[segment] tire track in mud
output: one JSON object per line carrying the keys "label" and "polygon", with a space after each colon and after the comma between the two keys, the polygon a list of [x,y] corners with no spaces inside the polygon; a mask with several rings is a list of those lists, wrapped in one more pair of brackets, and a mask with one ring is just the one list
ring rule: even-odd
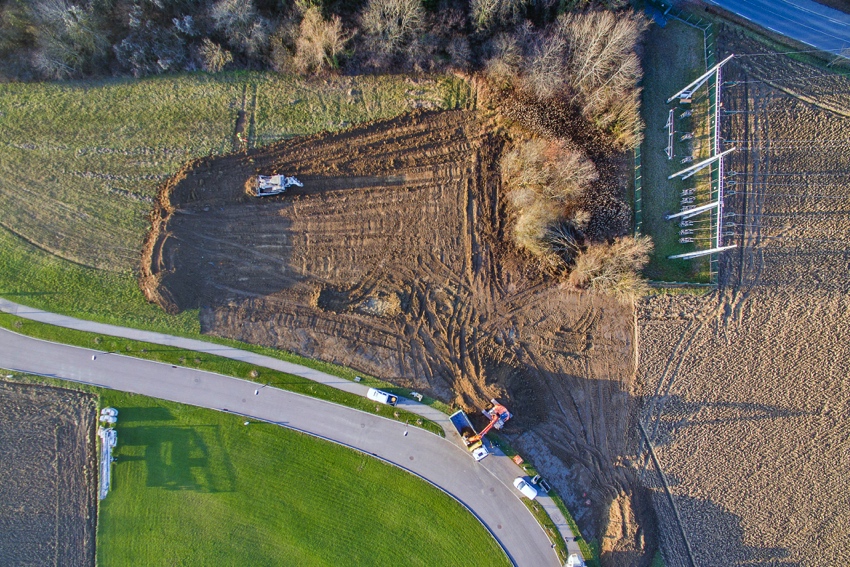
{"label": "tire track in mud", "polygon": [[644,461],[641,477],[655,495],[669,565],[687,565],[688,552],[676,532],[682,527],[698,561],[717,556],[733,564],[846,564],[848,556],[839,527],[846,524],[850,490],[844,473],[850,454],[850,423],[843,417],[848,404],[847,290],[849,252],[831,244],[846,237],[850,213],[843,208],[848,183],[836,173],[848,171],[848,153],[832,150],[847,139],[847,120],[785,95],[758,77],[787,77],[790,72],[775,58],[755,58],[772,63],[745,69],[753,81],[724,90],[724,106],[735,110],[726,138],[745,143],[736,155],[738,192],[727,209],[738,214],[740,250],[723,262],[720,290],[706,297],[655,298],[642,307],[639,380],[645,380],[647,405],[641,421],[670,481],[671,503],[664,499],[656,465]]}
{"label": "tire track in mud", "polygon": [[[469,409],[485,407],[492,396],[501,399],[516,415],[506,433],[529,456],[538,449],[559,455],[549,469],[540,469],[566,494],[587,493],[581,520],[592,534],[611,501],[630,491],[630,477],[615,463],[634,450],[626,433],[634,413],[631,311],[614,300],[569,293],[529,266],[508,237],[512,225],[500,196],[499,157],[505,142],[472,112],[418,113],[337,133],[313,136],[242,154],[192,162],[164,187],[154,219],[161,220],[149,241],[147,285],[152,298],[173,298],[174,306],[200,304],[203,332],[281,348],[354,368]],[[297,174],[306,187],[261,201],[245,195],[245,182],[258,172]],[[558,480],[567,466],[575,477],[570,483]],[[537,446],[522,446],[524,439],[534,439]]]}

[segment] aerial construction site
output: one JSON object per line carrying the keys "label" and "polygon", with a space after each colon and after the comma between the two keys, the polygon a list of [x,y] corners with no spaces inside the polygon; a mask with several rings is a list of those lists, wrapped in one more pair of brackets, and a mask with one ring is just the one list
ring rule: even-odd
{"label": "aerial construction site", "polygon": [[[303,364],[368,387],[350,406],[405,421],[406,396],[431,404],[432,431],[446,423],[465,466],[486,470],[500,450],[540,472],[516,479],[514,495],[534,501],[537,486],[561,495],[598,567],[840,565],[848,564],[850,433],[850,277],[848,172],[850,168],[850,60],[845,48],[818,47],[757,19],[790,11],[850,29],[850,8],[840,0],[824,0],[842,13],[807,0],[728,2],[510,2],[328,1],[277,9],[245,0],[256,38],[225,17],[239,2],[219,0],[195,20],[135,3],[132,15],[152,10],[143,29],[171,21],[185,47],[185,68],[206,70],[186,78],[151,80],[139,92],[122,83],[103,90],[101,101],[135,100],[122,120],[123,143],[103,138],[99,110],[84,105],[97,88],[1,87],[0,119],[32,128],[41,123],[22,109],[39,105],[51,132],[10,131],[0,192],[8,220],[0,220],[0,293],[49,312],[234,345]],[[134,412],[114,430],[102,428],[101,506],[109,507],[122,493],[110,451],[122,453]],[[37,395],[22,386],[2,387],[0,395],[27,403],[6,407],[16,436]],[[93,416],[89,433],[62,429],[91,472],[96,464]],[[390,38],[380,24],[400,23],[381,9],[405,3],[416,21]],[[138,67],[133,33],[112,49],[136,75],[161,71]],[[94,534],[94,484],[85,503],[69,501],[87,534]],[[36,457],[12,452],[25,473],[54,453],[45,445]],[[16,38],[28,58],[50,42],[26,44],[34,24]],[[87,560],[94,556],[93,535],[71,535]],[[140,116],[154,116],[143,137],[127,126]],[[49,112],[66,104],[77,111],[78,123]],[[263,382],[265,370],[244,367],[238,377]],[[0,31],[17,21],[0,1]],[[240,436],[259,430],[247,416],[238,418]],[[249,385],[257,402],[277,385]],[[227,75],[224,65],[271,71]],[[44,201],[19,197],[44,183]],[[45,156],[58,156],[50,180],[44,174]],[[86,348],[101,348],[101,337],[81,340]],[[180,365],[209,361],[180,354]],[[32,494],[45,507],[53,492]],[[55,536],[48,548],[70,553]],[[68,492],[55,475],[45,481]],[[26,560],[41,549],[20,548]],[[82,395],[77,408],[95,407]]]}

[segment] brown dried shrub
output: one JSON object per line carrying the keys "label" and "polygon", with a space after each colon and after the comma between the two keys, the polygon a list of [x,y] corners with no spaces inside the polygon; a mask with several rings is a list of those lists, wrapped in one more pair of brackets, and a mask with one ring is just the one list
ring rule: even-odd
{"label": "brown dried shrub", "polygon": [[329,20],[324,20],[318,7],[310,6],[305,11],[299,27],[299,35],[295,42],[295,52],[293,64],[298,73],[316,73],[327,68],[334,69],[339,67],[339,57],[351,36],[344,31],[340,17],[335,15]]}
{"label": "brown dried shrub", "polygon": [[647,235],[637,237],[623,237],[615,239],[613,243],[592,243],[577,257],[569,278],[570,283],[579,289],[590,289],[612,294],[623,301],[632,301],[646,292],[648,284],[638,275],[649,260],[649,255],[653,248],[653,243]]}
{"label": "brown dried shrub", "polygon": [[578,149],[558,140],[549,141],[535,138],[520,144],[503,156],[501,164],[503,181],[509,189],[528,189],[547,199],[564,204],[574,201],[582,195],[588,185],[599,177],[594,164]]}

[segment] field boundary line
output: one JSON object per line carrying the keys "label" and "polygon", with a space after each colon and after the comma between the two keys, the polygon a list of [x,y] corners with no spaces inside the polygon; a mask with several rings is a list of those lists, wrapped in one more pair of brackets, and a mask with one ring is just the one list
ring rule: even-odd
{"label": "field boundary line", "polygon": [[649,454],[658,472],[665,492],[668,497],[676,519],[682,537],[684,541],[691,567],[697,567],[690,544],[685,531],[678,508],[675,503],[674,499],[665,475],[662,469],[651,442],[643,425],[642,421],[638,418],[638,424],[647,446]]}

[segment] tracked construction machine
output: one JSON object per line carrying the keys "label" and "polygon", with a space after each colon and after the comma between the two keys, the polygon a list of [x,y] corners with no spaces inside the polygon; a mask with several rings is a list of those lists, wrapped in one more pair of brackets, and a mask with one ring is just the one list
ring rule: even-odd
{"label": "tracked construction machine", "polygon": [[260,197],[274,195],[282,193],[292,186],[303,187],[303,184],[296,177],[292,176],[275,175],[269,176],[257,175],[254,182],[254,195]]}
{"label": "tracked construction machine", "polygon": [[481,412],[490,420],[488,424],[480,433],[476,433],[467,415],[461,410],[449,417],[458,432],[467,448],[475,459],[479,461],[489,455],[489,452],[483,443],[483,436],[492,429],[500,429],[504,426],[505,422],[511,419],[512,415],[504,406],[494,399],[490,399],[493,406],[489,409]]}

